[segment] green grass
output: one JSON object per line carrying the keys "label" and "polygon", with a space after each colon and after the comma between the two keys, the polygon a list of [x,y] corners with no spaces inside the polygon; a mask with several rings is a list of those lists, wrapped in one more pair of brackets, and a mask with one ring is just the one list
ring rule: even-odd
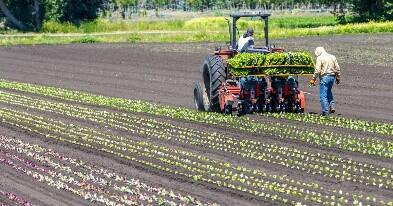
{"label": "green grass", "polygon": [[79,27],[66,23],[62,24],[57,22],[50,21],[44,23],[42,31],[45,33],[90,33],[105,32],[128,31],[142,31],[163,30],[167,31],[182,30],[184,25],[186,21],[181,19],[169,20],[159,20],[143,19],[139,21],[135,21],[117,20],[112,21],[105,19],[100,19],[90,22],[86,22],[82,23]]}
{"label": "green grass", "polygon": [[89,36],[85,36],[83,37],[82,37],[72,40],[71,43],[98,43],[102,41],[100,39]]}
{"label": "green grass", "polygon": [[[45,33],[88,33],[105,32],[128,31],[153,31],[157,30],[172,31],[179,31],[183,30],[192,31],[202,30],[213,31],[227,31],[228,27],[225,17],[199,17],[201,18],[185,19],[157,20],[149,19],[142,19],[138,21],[132,20],[127,21],[123,20],[116,20],[112,21],[105,19],[99,19],[95,21],[82,23],[79,27],[66,23],[61,24],[61,23],[50,21],[44,23],[42,31]],[[313,28],[323,26],[333,26],[337,24],[335,20],[334,16],[312,16],[290,15],[284,15],[282,16],[274,16],[270,18],[269,25],[270,28]],[[249,26],[251,26],[262,29],[263,25],[262,20],[247,18],[240,20],[238,25],[241,30],[245,30]]]}
{"label": "green grass", "polygon": [[[44,24],[43,33],[29,33],[25,34],[15,33],[0,36],[0,45],[41,44],[91,43],[102,42],[128,42],[132,43],[143,42],[199,42],[203,41],[218,42],[225,42],[229,41],[227,23],[224,17],[198,17],[200,18],[188,19],[158,20],[144,19],[137,21],[112,21],[101,19],[91,22],[82,23],[80,27],[69,24],[62,24],[54,22],[47,22]],[[335,22],[334,17],[329,15],[316,16],[292,15],[272,16],[269,25],[269,37],[273,39],[278,38],[286,38],[308,36],[367,33],[393,32],[393,22],[376,22],[353,24],[339,25]],[[263,25],[260,20],[246,19],[240,19],[238,25],[240,29],[240,35],[249,26],[253,26],[256,32],[256,38],[260,40],[263,36]]]}

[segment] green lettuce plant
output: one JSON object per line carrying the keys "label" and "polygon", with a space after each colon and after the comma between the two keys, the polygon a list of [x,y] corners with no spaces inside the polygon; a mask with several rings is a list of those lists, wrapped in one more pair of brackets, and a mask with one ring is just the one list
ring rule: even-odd
{"label": "green lettuce plant", "polygon": [[232,58],[228,60],[228,64],[230,68],[230,72],[232,76],[260,75],[288,74],[312,74],[314,71],[314,62],[311,55],[307,52],[278,52],[274,53],[269,53],[265,54],[259,53],[241,53]]}

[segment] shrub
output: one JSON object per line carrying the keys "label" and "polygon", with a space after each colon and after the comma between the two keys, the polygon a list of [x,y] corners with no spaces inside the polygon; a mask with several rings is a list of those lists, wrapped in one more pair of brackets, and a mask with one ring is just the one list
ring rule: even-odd
{"label": "shrub", "polygon": [[78,32],[78,28],[72,24],[67,22],[63,23],[61,23],[54,21],[48,21],[43,24],[42,32],[53,33],[76,33]]}
{"label": "shrub", "polygon": [[90,36],[85,36],[80,38],[79,38],[72,41],[70,42],[73,43],[97,43],[102,42],[98,39]]}

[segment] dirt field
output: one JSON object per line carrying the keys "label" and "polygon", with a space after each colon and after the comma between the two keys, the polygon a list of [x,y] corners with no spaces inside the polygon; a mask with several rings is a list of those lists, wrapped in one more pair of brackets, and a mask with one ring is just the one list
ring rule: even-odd
{"label": "dirt field", "polygon": [[[0,49],[1,73],[2,78],[87,91],[106,95],[151,101],[166,104],[189,107],[193,107],[193,99],[192,86],[194,81],[201,78],[199,71],[204,57],[221,44],[215,43],[203,44],[103,44],[51,46],[15,47]],[[393,99],[393,93],[392,68],[393,38],[391,34],[367,35],[303,38],[284,40],[271,40],[278,46],[282,46],[290,50],[308,50],[312,53],[317,45],[324,46],[330,52],[338,57],[343,71],[343,77],[342,84],[334,88],[338,113],[344,116],[371,119],[393,121],[393,107],[390,103]],[[302,89],[311,94],[307,95],[308,105],[308,112],[315,112],[320,113],[320,108],[318,96],[318,87],[308,89],[306,79],[301,82]]]}
{"label": "dirt field", "polygon": [[[204,203],[217,203],[223,205],[267,205],[282,204],[238,190],[217,186],[211,182],[201,181],[163,171],[146,165],[111,155],[107,152],[91,149],[69,142],[62,142],[46,137],[40,130],[34,131],[21,126],[24,119],[13,118],[4,116],[8,110],[22,112],[62,122],[65,124],[76,125],[135,141],[145,140],[172,150],[183,150],[241,167],[262,170],[269,174],[320,185],[314,190],[325,195],[339,194],[338,190],[343,191],[345,197],[352,201],[362,195],[376,197],[377,201],[369,204],[381,204],[392,200],[393,192],[392,158],[381,155],[372,155],[362,152],[335,147],[326,147],[294,138],[283,138],[283,134],[272,134],[268,131],[251,132],[219,125],[212,126],[202,122],[196,122],[170,118],[163,116],[117,110],[112,108],[69,101],[37,94],[0,87],[0,94],[9,95],[0,100],[0,106],[4,110],[0,127],[0,143],[18,145],[22,144],[6,142],[14,137],[26,143],[36,144],[70,158],[80,159],[98,167],[129,177],[134,177],[151,186],[167,188],[185,196],[189,195]],[[220,44],[204,43],[202,44],[91,44],[85,45],[39,46],[0,48],[0,77],[4,79],[71,89],[109,96],[150,101],[162,104],[192,108],[193,104],[192,86],[194,81],[200,79],[200,69],[203,58]],[[339,116],[393,124],[393,82],[391,77],[393,68],[393,35],[389,34],[371,35],[363,35],[303,38],[274,41],[277,46],[283,46],[290,50],[309,50],[311,53],[316,46],[323,46],[338,57],[343,73],[342,84],[333,86]],[[310,163],[305,170],[289,166],[278,160],[279,151],[275,152],[262,148],[254,151],[268,159],[255,159],[204,145],[177,141],[180,129],[174,130],[172,139],[161,139],[158,132],[153,135],[128,129],[136,125],[130,124],[125,128],[102,121],[98,122],[91,118],[56,111],[56,107],[45,107],[46,104],[60,105],[64,103],[68,105],[63,108],[83,107],[98,112],[108,112],[118,119],[123,115],[166,123],[165,128],[184,128],[196,134],[201,131],[206,132],[199,135],[221,134],[226,138],[237,140],[249,140],[298,150],[321,159]],[[0,201],[7,205],[19,205],[1,193],[1,191],[11,192],[35,205],[97,205],[65,189],[59,190],[44,182],[37,182],[16,166],[27,167],[27,162],[35,162],[31,169],[48,175],[40,167],[59,173],[66,171],[55,167],[51,169],[48,162],[41,162],[32,155],[30,156],[4,146],[0,148],[0,169]],[[254,116],[252,119],[261,124],[270,125],[280,124],[289,129],[294,126],[303,131],[312,131],[316,134],[335,133],[333,137],[354,137],[362,141],[371,138],[390,144],[391,135],[316,124]],[[307,93],[307,113],[320,113],[320,108],[317,87],[311,88],[307,86],[308,79],[300,79],[301,86]],[[332,177],[312,165],[317,162],[323,164],[327,162],[336,172],[339,178]],[[305,200],[298,196],[285,195],[290,201],[317,204],[309,200]],[[68,165],[73,170],[88,174],[88,170],[65,161],[61,164]],[[376,178],[376,186],[366,180],[362,182],[357,181],[362,175]],[[124,194],[108,187],[109,194],[118,195]],[[373,171],[386,171],[391,175],[384,177]],[[354,180],[340,179],[349,173]],[[91,185],[99,188],[107,188],[98,182]],[[357,162],[346,171],[347,162]],[[386,181],[387,187],[377,187],[380,182]],[[266,180],[273,181],[275,177],[265,176]],[[355,167],[364,168],[360,170],[350,170]],[[141,204],[154,204],[144,200]],[[14,160],[13,165],[5,160]],[[181,200],[172,197],[174,202]],[[66,135],[66,129],[60,135]],[[281,154],[283,158],[290,154]],[[146,190],[146,194],[150,194],[151,190]],[[281,178],[279,182],[286,184]]]}

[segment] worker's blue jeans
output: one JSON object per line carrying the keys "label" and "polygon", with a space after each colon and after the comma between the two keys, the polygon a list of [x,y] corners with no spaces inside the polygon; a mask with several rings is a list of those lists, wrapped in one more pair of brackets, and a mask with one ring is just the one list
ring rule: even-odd
{"label": "worker's blue jeans", "polygon": [[332,107],[334,107],[334,103],[335,104],[332,92],[332,88],[334,84],[335,80],[335,76],[325,76],[320,79],[320,100],[322,108],[322,113],[326,115],[329,113],[328,108],[329,110],[329,106]]}

